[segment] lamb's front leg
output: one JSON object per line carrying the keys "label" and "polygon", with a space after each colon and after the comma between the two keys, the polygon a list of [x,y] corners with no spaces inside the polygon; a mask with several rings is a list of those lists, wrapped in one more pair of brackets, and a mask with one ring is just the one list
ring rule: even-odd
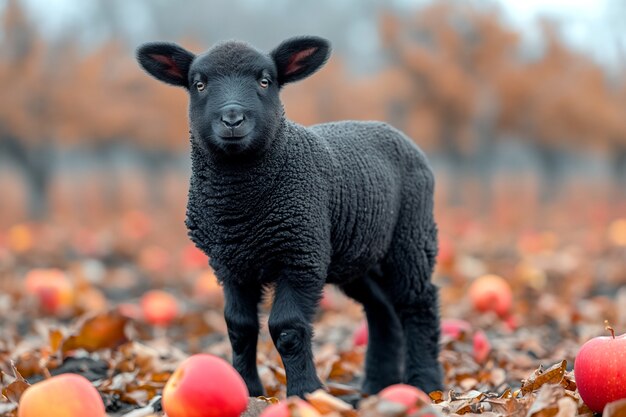
{"label": "lamb's front leg", "polygon": [[284,364],[287,380],[287,396],[297,395],[301,397],[322,387],[315,370],[311,344],[312,332],[312,320],[323,289],[323,280],[316,277],[304,277],[296,272],[294,277],[284,276],[276,282],[275,299],[269,319],[269,327],[270,333]]}
{"label": "lamb's front leg", "polygon": [[258,306],[261,296],[261,288],[253,286],[243,286],[227,282],[224,286],[225,304],[224,315],[233,352],[233,365],[242,377],[246,383],[250,396],[260,396],[265,395],[259,376],[256,364],[256,352],[259,329]]}

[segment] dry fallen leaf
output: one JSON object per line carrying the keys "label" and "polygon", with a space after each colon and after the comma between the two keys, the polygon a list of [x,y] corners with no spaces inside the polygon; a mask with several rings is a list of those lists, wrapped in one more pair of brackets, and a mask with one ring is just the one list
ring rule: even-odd
{"label": "dry fallen leaf", "polygon": [[22,376],[18,371],[13,363],[11,361],[11,367],[15,378],[13,382],[9,383],[6,387],[2,389],[2,394],[10,401],[15,404],[19,403],[20,398],[24,392],[30,385]]}
{"label": "dry fallen leaf", "polygon": [[544,371],[541,367],[533,372],[533,373],[529,378],[524,381],[521,390],[525,394],[538,390],[545,384],[559,384],[563,379],[568,361],[563,360]]}
{"label": "dry fallen leaf", "polygon": [[349,417],[350,416],[357,416],[356,411],[350,405],[339,399],[329,394],[323,390],[319,390],[306,395],[306,400],[312,404],[318,411],[324,415],[328,414],[332,412],[336,412],[343,416]]}
{"label": "dry fallen leaf", "polygon": [[83,322],[77,333],[70,336],[64,341],[61,348],[64,354],[77,349],[83,349],[89,352],[93,352],[100,349],[115,348],[121,345],[127,341],[127,337],[125,331],[125,327],[129,320],[115,311],[111,311],[103,314],[99,314],[88,318]]}
{"label": "dry fallen leaf", "polygon": [[626,399],[622,399],[607,404],[603,410],[602,417],[626,417]]}
{"label": "dry fallen leaf", "polygon": [[537,394],[537,397],[531,406],[526,417],[553,417],[559,412],[558,400],[562,398],[564,394],[563,388],[559,385],[546,383],[542,385]]}

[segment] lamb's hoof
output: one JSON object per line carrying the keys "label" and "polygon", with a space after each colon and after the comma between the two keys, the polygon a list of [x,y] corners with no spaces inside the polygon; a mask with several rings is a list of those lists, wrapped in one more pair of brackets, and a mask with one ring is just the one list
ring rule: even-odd
{"label": "lamb's hoof", "polygon": [[407,382],[408,384],[418,388],[427,393],[435,391],[439,391],[443,390],[442,374],[441,370],[442,369],[438,366],[432,368],[422,369],[418,375],[409,379]]}

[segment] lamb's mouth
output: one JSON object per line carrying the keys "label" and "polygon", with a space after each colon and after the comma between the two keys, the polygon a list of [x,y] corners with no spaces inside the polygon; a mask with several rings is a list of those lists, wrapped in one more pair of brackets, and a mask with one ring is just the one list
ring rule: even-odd
{"label": "lamb's mouth", "polygon": [[244,125],[231,128],[219,125],[214,127],[214,131],[216,135],[222,140],[227,141],[238,141],[243,139],[250,135],[254,128],[254,123],[247,123]]}
{"label": "lamb's mouth", "polygon": [[250,132],[248,132],[242,135],[239,134],[237,135],[234,134],[225,136],[223,135],[219,135],[219,137],[220,139],[225,141],[234,142],[242,140],[248,136]]}

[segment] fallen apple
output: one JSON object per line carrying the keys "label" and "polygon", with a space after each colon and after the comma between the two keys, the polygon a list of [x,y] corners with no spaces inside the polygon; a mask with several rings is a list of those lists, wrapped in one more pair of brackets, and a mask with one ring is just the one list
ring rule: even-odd
{"label": "fallen apple", "polygon": [[493,311],[501,317],[506,317],[511,309],[512,303],[512,291],[509,283],[500,276],[489,274],[477,278],[471,285],[469,289],[468,294],[474,308],[480,312]]}
{"label": "fallen apple", "polygon": [[617,400],[626,398],[626,334],[616,337],[612,328],[607,323],[607,328],[611,333],[610,337],[603,336],[594,338],[586,342],[579,351],[575,360],[574,370],[577,387],[581,397],[590,409],[601,414],[606,404]]}
{"label": "fallen apple", "polygon": [[160,290],[151,290],[144,294],[140,300],[140,304],[144,318],[148,323],[159,326],[167,326],[178,316],[179,312],[178,303],[175,297],[164,291]]}
{"label": "fallen apple", "polygon": [[165,412],[170,417],[238,417],[247,407],[249,394],[244,381],[235,369],[229,364],[219,357],[207,354],[198,354],[190,357],[181,363],[169,379],[164,387],[162,401]]}
{"label": "fallen apple", "polygon": [[58,315],[63,315],[69,313],[73,306],[75,289],[73,284],[67,276],[61,269],[33,269],[26,274],[25,281],[26,289],[27,293],[36,297],[42,310],[47,314]]}
{"label": "fallen apple", "polygon": [[105,408],[101,397],[91,382],[82,376],[74,374],[62,374],[39,382],[26,389],[19,402],[18,417],[82,417],[86,416],[95,417],[106,417]]}
{"label": "fallen apple", "polygon": [[431,403],[430,397],[426,393],[415,387],[404,384],[396,384],[383,389],[378,395],[380,398],[388,401],[404,405],[407,409],[407,414],[411,414],[419,410],[423,406]]}

